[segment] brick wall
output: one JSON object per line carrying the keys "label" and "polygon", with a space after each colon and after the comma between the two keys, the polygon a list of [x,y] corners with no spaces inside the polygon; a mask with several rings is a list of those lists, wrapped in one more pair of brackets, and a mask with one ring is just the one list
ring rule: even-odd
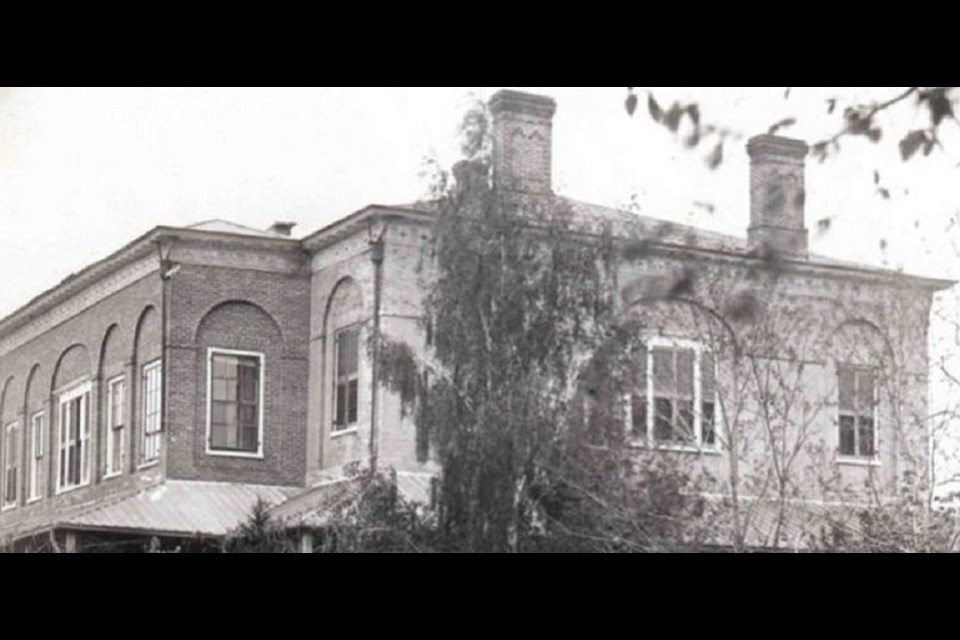
{"label": "brick wall", "polygon": [[[169,316],[171,341],[167,366],[168,397],[167,474],[172,478],[291,485],[303,484],[306,460],[306,435],[308,336],[310,306],[308,273],[301,268],[302,255],[295,246],[285,255],[263,252],[236,250],[229,256],[236,266],[209,266],[202,263],[215,262],[215,256],[207,256],[204,247],[185,247],[181,255],[189,255],[192,264],[186,264],[170,279],[170,305]],[[207,382],[210,348],[257,352],[264,356],[263,380],[264,390],[262,458],[211,455],[207,451],[208,393]],[[223,253],[221,248],[209,247],[209,251]]]}
{"label": "brick wall", "polygon": [[[140,318],[147,310],[161,305],[161,281],[155,271],[110,294],[0,356],[0,377],[5,383],[1,412],[5,423],[14,419],[20,423],[18,497],[17,508],[0,513],[0,535],[48,523],[70,506],[131,491],[157,479],[159,470],[137,471],[132,463],[135,458],[129,449],[122,476],[104,480],[105,443],[102,417],[105,407],[105,380],[125,371],[132,380],[137,363],[160,354],[159,332],[144,333],[141,340],[136,340]],[[90,484],[56,495],[57,472],[51,462],[57,460],[57,390],[90,381],[91,461]],[[29,423],[31,417],[41,411],[44,415],[44,450],[40,488],[41,499],[28,504],[28,466],[30,453]],[[136,439],[131,437],[139,426],[137,412],[129,411],[127,446],[132,448]],[[4,453],[5,442],[0,442],[0,456]],[[35,322],[45,322],[42,315]]]}

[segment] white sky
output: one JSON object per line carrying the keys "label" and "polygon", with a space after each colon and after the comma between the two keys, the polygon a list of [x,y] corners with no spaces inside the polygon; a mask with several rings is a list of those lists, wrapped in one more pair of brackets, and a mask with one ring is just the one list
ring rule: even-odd
{"label": "white sky", "polygon": [[[486,99],[498,88],[132,89],[29,89],[0,89],[0,316],[6,315],[37,294],[157,225],[187,225],[216,216],[263,229],[276,219],[297,221],[296,235],[305,235],[367,204],[408,202],[423,196],[427,184],[418,175],[425,156],[437,156],[443,164],[455,160],[457,120],[472,96]],[[827,98],[863,100],[893,96],[895,89],[793,89],[787,101],[783,89],[654,89],[664,108],[674,99],[698,99],[705,121],[722,123],[744,135],[726,146],[722,167],[710,172],[702,161],[707,149],[690,151],[646,115],[645,96],[634,119],[624,112],[625,87],[607,88],[517,88],[551,95],[559,102],[554,124],[554,187],[564,195],[620,207],[635,200],[644,214],[744,236],[749,214],[746,138],[791,115],[799,122],[780,133],[814,142],[840,128],[840,109],[827,116]],[[904,164],[890,130],[879,144],[847,139],[839,156],[822,164],[808,159],[806,217],[813,252],[940,277],[960,278],[960,228],[948,224],[960,211],[960,125],[951,120],[941,127],[944,149]],[[882,120],[901,131],[926,126],[924,116],[906,104]],[[893,197],[881,199],[872,181],[875,167]],[[828,234],[818,234],[816,221],[827,216],[833,220]],[[700,201],[716,205],[712,215],[692,203]]]}

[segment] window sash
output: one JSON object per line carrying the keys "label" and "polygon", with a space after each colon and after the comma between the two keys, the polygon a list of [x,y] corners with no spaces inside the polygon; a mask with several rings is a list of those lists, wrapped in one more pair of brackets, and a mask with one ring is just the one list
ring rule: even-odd
{"label": "window sash", "polygon": [[42,478],[43,445],[44,439],[43,435],[44,417],[44,413],[38,413],[33,416],[31,420],[31,454],[29,458],[29,463],[28,476],[29,480],[28,495],[28,500],[34,500],[40,498],[40,490]]}
{"label": "window sash", "polygon": [[148,464],[158,460],[160,456],[162,421],[162,400],[161,396],[162,364],[159,360],[143,366],[142,373],[142,439],[141,464]]}
{"label": "window sash", "polygon": [[107,387],[107,417],[105,434],[106,444],[106,466],[105,475],[110,476],[122,473],[125,456],[126,392],[126,382],[125,377],[121,376],[108,381]]}
{"label": "window sash", "polygon": [[879,404],[878,399],[879,389],[877,371],[873,368],[861,368],[840,366],[837,373],[838,389],[838,451],[840,456],[853,458],[874,459],[878,455],[879,441],[878,420]]}
{"label": "window sash", "polygon": [[71,392],[61,396],[59,404],[59,437],[57,486],[59,491],[65,490],[88,484],[90,479],[90,431],[89,384],[83,390]]}
{"label": "window sash", "polygon": [[359,358],[360,334],[359,327],[351,327],[338,331],[335,336],[334,355],[334,368],[335,376],[333,394],[333,432],[348,430],[358,424],[359,414]]}
{"label": "window sash", "polygon": [[714,355],[695,342],[664,340],[651,340],[641,352],[638,375],[640,383],[630,396],[630,429],[633,436],[653,445],[705,448],[716,448],[717,409],[716,364]]}
{"label": "window sash", "polygon": [[19,423],[14,422],[7,425],[4,431],[4,443],[5,447],[4,464],[4,486],[3,503],[5,507],[17,505],[18,479],[18,465],[19,449],[18,445]]}
{"label": "window sash", "polygon": [[208,431],[208,450],[212,452],[259,454],[262,449],[262,414],[264,375],[263,354],[222,350],[210,350],[208,366],[209,384]]}

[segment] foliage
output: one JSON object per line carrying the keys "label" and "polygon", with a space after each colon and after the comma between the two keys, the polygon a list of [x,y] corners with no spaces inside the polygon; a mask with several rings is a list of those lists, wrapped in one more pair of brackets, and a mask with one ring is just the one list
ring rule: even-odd
{"label": "foliage", "polygon": [[270,517],[270,504],[259,498],[252,507],[246,521],[241,524],[236,531],[224,541],[223,548],[224,553],[289,553],[295,551],[295,547],[281,524]]}
{"label": "foliage", "polygon": [[[584,231],[565,201],[551,197],[525,197],[498,189],[491,174],[485,112],[475,108],[465,119],[464,161],[454,168],[455,181],[440,179],[429,259],[432,277],[425,306],[431,345],[426,357],[417,356],[405,344],[389,343],[381,350],[386,383],[414,408],[422,455],[429,446],[442,469],[437,508],[438,535],[446,547],[471,551],[659,549],[677,532],[664,524],[687,507],[686,476],[658,474],[643,492],[630,489],[653,475],[632,469],[625,447],[622,412],[600,418],[605,408],[619,407],[627,375],[610,375],[616,371],[626,373],[637,333],[622,326],[615,297],[620,251],[607,229]],[[595,385],[588,374],[599,371],[611,384]]]}
{"label": "foliage", "polygon": [[[924,127],[895,132],[898,147],[902,160],[908,161],[922,151],[922,155],[927,156],[939,145],[940,126],[951,120],[956,123],[954,104],[956,92],[954,87],[911,87],[894,91],[888,99],[868,104],[843,104],[838,96],[828,99],[823,106],[825,112],[831,115],[836,113],[839,120],[835,134],[811,144],[811,154],[822,161],[840,151],[842,139],[846,137],[863,137],[876,144],[885,137],[883,125],[878,121],[878,115],[890,109],[912,104],[915,109],[926,114],[929,122]],[[690,148],[696,148],[705,143],[710,149],[705,159],[708,168],[715,169],[723,162],[723,143],[736,133],[721,124],[706,122],[701,115],[701,105],[697,102],[684,103],[676,101],[665,108],[658,102],[653,92],[629,87],[625,104],[628,115],[632,116],[639,110],[640,94],[646,93],[647,111],[651,119],[677,135],[684,131],[683,143]],[[796,124],[797,117],[789,117],[772,124],[768,130],[771,135]],[[792,87],[783,92],[783,99],[788,102],[792,94]],[[684,119],[689,120],[689,127],[681,127]]]}

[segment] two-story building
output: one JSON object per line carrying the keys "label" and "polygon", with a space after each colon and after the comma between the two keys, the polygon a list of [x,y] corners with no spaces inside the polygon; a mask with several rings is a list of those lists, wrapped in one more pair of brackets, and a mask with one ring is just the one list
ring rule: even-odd
{"label": "two-story building", "polygon": [[[289,523],[316,524],[332,488],[366,468],[394,469],[400,489],[412,499],[426,499],[437,465],[417,458],[416,428],[397,395],[382,384],[369,345],[386,336],[424,350],[423,300],[431,272],[424,259],[434,212],[428,204],[369,206],[299,240],[291,236],[292,224],[278,223],[265,232],[218,220],[183,228],[158,227],[30,301],[0,322],[0,497],[0,540],[18,549],[94,550],[157,538],[176,542],[219,539],[245,518],[255,500],[264,499]],[[751,206],[747,238],[731,237],[560,197],[551,188],[552,99],[503,90],[492,98],[494,173],[499,184],[526,196],[563,202],[585,233],[607,228],[624,241],[643,241],[645,250],[623,267],[624,312],[644,317],[648,337],[641,374],[625,415],[637,448],[680,457],[715,476],[718,496],[729,490],[731,453],[743,468],[761,468],[778,455],[798,472],[789,482],[790,499],[826,504],[856,501],[868,486],[891,493],[904,476],[926,474],[926,334],[932,293],[951,284],[815,256],[807,250],[802,142],[766,135],[749,141]],[[780,385],[737,395],[736,377],[761,362]],[[691,290],[699,306],[683,298],[648,295],[689,273],[692,264],[703,270]],[[722,310],[719,334],[696,322],[696,309]],[[742,488],[760,495],[745,475]]]}

